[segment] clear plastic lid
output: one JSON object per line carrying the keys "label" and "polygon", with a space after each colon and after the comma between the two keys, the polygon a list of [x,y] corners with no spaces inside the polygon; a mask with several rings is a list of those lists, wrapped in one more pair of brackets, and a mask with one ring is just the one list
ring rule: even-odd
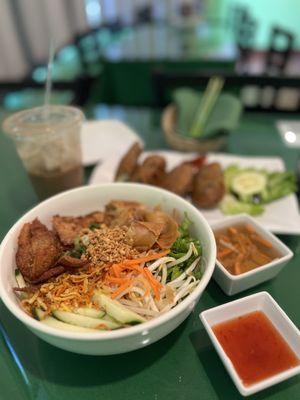
{"label": "clear plastic lid", "polygon": [[81,123],[84,118],[84,115],[80,109],[74,107],[57,105],[51,105],[49,106],[43,106],[21,111],[10,116],[3,121],[3,128],[4,132],[15,140],[34,140],[46,135],[61,135],[68,128],[75,124]]}

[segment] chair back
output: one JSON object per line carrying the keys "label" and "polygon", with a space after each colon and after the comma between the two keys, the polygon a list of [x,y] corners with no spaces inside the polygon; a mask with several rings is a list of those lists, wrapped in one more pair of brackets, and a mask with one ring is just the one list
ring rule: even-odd
{"label": "chair back", "polygon": [[265,68],[266,74],[271,75],[278,75],[284,72],[292,53],[295,38],[292,33],[278,26],[274,26],[271,32],[269,48],[266,55]]}

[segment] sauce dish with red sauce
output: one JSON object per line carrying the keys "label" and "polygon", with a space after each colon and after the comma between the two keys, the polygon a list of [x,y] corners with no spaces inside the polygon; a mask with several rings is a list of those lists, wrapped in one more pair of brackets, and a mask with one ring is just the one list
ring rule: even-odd
{"label": "sauce dish with red sauce", "polygon": [[205,311],[200,314],[200,318],[218,354],[240,393],[244,396],[250,395],[274,385],[300,373],[300,332],[268,292],[261,292]]}

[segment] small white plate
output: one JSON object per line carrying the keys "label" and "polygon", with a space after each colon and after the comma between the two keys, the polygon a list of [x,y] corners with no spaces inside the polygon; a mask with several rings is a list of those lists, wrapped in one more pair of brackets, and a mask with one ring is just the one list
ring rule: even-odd
{"label": "small white plate", "polygon": [[[255,217],[255,220],[262,224],[265,228],[275,233],[282,234],[300,234],[300,217],[296,195],[292,194],[275,201],[265,206],[265,211],[261,216]],[[242,167],[253,167],[266,169],[270,171],[284,171],[285,167],[282,159],[277,157],[255,157],[237,156],[228,154],[216,153],[209,153],[206,161],[211,162],[215,161],[220,163],[223,168],[231,164],[237,164]],[[117,157],[110,157],[104,162],[97,166],[92,173],[89,184],[107,183],[113,182],[116,171],[120,161],[121,156]],[[147,156],[151,154],[160,154],[164,156],[167,162],[167,169],[171,169],[183,162],[191,159],[195,157],[196,153],[185,153],[168,150],[169,151],[142,152],[141,161]],[[208,210],[200,209],[206,219],[211,224],[223,221],[226,216],[221,212],[219,208]],[[129,145],[124,149],[123,154],[128,150]]]}
{"label": "small white plate", "polygon": [[213,277],[222,289],[227,295],[233,295],[250,288],[275,277],[293,256],[293,252],[281,241],[277,237],[267,230],[250,216],[245,214],[241,214],[227,218],[221,222],[211,225],[214,232],[238,224],[248,224],[253,227],[258,234],[272,244],[280,253],[281,257],[272,261],[269,263],[242,274],[236,275],[231,274],[222,264],[217,258],[216,263],[216,267],[214,271]]}
{"label": "small white plate", "polygon": [[85,121],[82,126],[81,135],[83,165],[88,166],[96,164],[100,161],[103,161],[113,156],[117,157],[124,153],[130,145],[137,141],[138,141],[143,145],[142,139],[129,127],[123,123],[117,120],[111,120],[97,120]]}
{"label": "small white plate", "polygon": [[244,396],[248,396],[288,379],[300,373],[300,365],[284,371],[273,376],[251,385],[245,386],[235,369],[230,359],[226,354],[214,333],[212,327],[216,324],[256,311],[262,311],[269,319],[286,341],[299,359],[300,357],[300,333],[297,328],[269,293],[265,292],[261,292],[210,309],[203,312],[199,316],[218,354],[240,393]]}

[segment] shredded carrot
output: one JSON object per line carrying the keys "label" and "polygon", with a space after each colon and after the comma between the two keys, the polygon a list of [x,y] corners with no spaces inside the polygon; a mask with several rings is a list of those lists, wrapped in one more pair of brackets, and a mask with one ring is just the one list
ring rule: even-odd
{"label": "shredded carrot", "polygon": [[107,275],[106,274],[105,281],[112,283],[122,284],[124,282],[124,278],[120,278]]}
{"label": "shredded carrot", "polygon": [[237,235],[238,232],[236,228],[232,227],[229,227],[228,230],[229,233],[233,235]]}
{"label": "shredded carrot", "polygon": [[237,275],[241,274],[241,266],[239,261],[236,261],[235,266],[234,264],[235,274]]}
{"label": "shredded carrot", "polygon": [[121,277],[120,274],[122,270],[127,269],[137,270],[138,272],[142,272],[142,268],[138,267],[137,263],[138,264],[144,263],[153,260],[160,258],[164,256],[169,253],[170,249],[159,253],[148,254],[150,255],[135,259],[125,260],[117,264],[112,264],[110,268],[115,276],[117,278]]}
{"label": "shredded carrot", "polygon": [[127,279],[129,280],[124,280],[124,282],[111,296],[111,298],[115,298],[131,285],[133,282],[133,280],[131,279]]}
{"label": "shredded carrot", "polygon": [[243,253],[240,253],[237,257],[237,258],[234,265],[235,274],[237,275],[241,274],[242,271],[241,270],[242,263],[244,262],[245,257]]}
{"label": "shredded carrot", "polygon": [[253,234],[252,233],[251,238],[254,240],[258,242],[264,246],[268,248],[272,248],[273,246],[270,242],[263,238],[255,234]]}
{"label": "shredded carrot", "polygon": [[160,294],[159,290],[164,286],[159,282],[157,281],[147,267],[146,267],[142,269],[145,276],[149,282],[154,292],[156,300],[160,300]]}
{"label": "shredded carrot", "polygon": [[130,260],[126,260],[121,263],[123,264],[130,265],[139,264],[145,262],[151,261],[163,257],[169,253],[170,251],[171,250],[166,250],[164,251],[159,253],[155,253],[148,255],[144,257],[139,258]]}
{"label": "shredded carrot", "polygon": [[226,256],[233,252],[234,251],[230,248],[226,248],[222,250],[223,251],[218,252],[218,258],[221,258]]}
{"label": "shredded carrot", "polygon": [[150,283],[154,284],[155,285],[160,288],[164,287],[163,286],[153,275],[147,267],[144,267],[143,270],[144,274]]}
{"label": "shredded carrot", "polygon": [[252,225],[248,224],[245,224],[245,226],[246,230],[250,233],[255,233],[255,230]]}
{"label": "shredded carrot", "polygon": [[150,295],[150,291],[151,287],[149,283],[145,277],[141,275],[139,275],[136,279],[137,282],[141,282],[145,288],[145,296],[149,296]]}
{"label": "shredded carrot", "polygon": [[119,265],[117,264],[113,264],[111,267],[111,268],[113,271],[115,276],[118,277],[120,276],[120,272]]}
{"label": "shredded carrot", "polygon": [[109,328],[107,327],[108,326],[102,323],[98,325],[97,326],[96,330],[97,329],[109,330]]}
{"label": "shredded carrot", "polygon": [[142,268],[137,265],[129,265],[123,264],[125,265],[120,265],[119,268],[120,268],[120,272],[126,270],[130,270],[135,271],[141,273],[142,273]]}
{"label": "shredded carrot", "polygon": [[[105,281],[109,284],[115,284],[119,286],[113,293],[111,297],[115,298],[136,281],[140,281],[145,288],[145,295],[150,295],[150,289],[152,288],[156,299],[159,300],[160,298],[160,289],[164,286],[158,281],[157,281],[147,267],[142,268],[142,267],[138,265],[146,262],[157,259],[162,257],[169,253],[169,250],[158,253],[153,253],[137,259],[127,260],[121,262],[117,264],[113,264],[108,272],[105,277]],[[127,275],[126,277],[122,277],[123,273]],[[134,273],[138,273],[135,277],[131,274],[136,274]]]}

